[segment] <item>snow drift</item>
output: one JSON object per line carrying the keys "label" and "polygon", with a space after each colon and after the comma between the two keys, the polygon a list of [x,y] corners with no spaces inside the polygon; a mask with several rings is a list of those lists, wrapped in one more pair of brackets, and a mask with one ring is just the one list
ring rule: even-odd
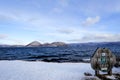
{"label": "snow drift", "polygon": [[[55,63],[39,62],[35,62],[19,61],[0,61],[0,80],[79,80],[84,79],[82,78],[86,76],[84,76],[84,72],[89,72],[93,74],[94,76],[94,69],[93,71],[89,63]],[[114,68],[113,71],[116,72],[120,72],[119,69],[120,68]]]}

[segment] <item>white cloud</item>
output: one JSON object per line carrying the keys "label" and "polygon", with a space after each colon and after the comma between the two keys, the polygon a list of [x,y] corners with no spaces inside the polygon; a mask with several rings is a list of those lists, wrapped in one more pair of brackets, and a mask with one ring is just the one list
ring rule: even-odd
{"label": "white cloud", "polygon": [[7,35],[3,34],[0,34],[0,39],[4,39],[7,38]]}
{"label": "white cloud", "polygon": [[8,43],[15,44],[25,44],[24,41],[13,38],[10,36],[6,34],[0,34],[0,44],[10,44]]}
{"label": "white cloud", "polygon": [[17,16],[12,14],[4,13],[0,13],[0,20],[17,20]]}
{"label": "white cloud", "polygon": [[55,7],[54,9],[53,7],[53,12],[60,13],[63,11],[63,10],[57,7]]}
{"label": "white cloud", "polygon": [[[18,45],[22,45],[26,44],[24,41],[16,39],[10,38],[7,39],[5,39],[13,44]],[[6,44],[8,44],[7,42]]]}
{"label": "white cloud", "polygon": [[84,21],[82,23],[83,26],[90,26],[95,24],[99,22],[100,21],[100,17],[98,16],[94,17],[93,19],[93,17],[89,17]]}
{"label": "white cloud", "polygon": [[59,4],[63,7],[67,7],[68,5],[68,0],[59,0]]}
{"label": "white cloud", "polygon": [[56,13],[62,13],[64,10],[64,8],[68,7],[69,3],[69,1],[67,0],[58,0],[58,4],[54,7],[52,11]]}
{"label": "white cloud", "polygon": [[120,41],[120,34],[88,34],[80,38],[70,40],[68,41],[77,42],[109,42],[116,41]]}
{"label": "white cloud", "polygon": [[[4,12],[0,12],[0,20],[6,20],[10,22],[10,21],[14,21],[21,24],[25,25],[27,28],[32,27],[30,26],[34,26],[33,29],[37,28],[38,30],[38,26],[40,28],[50,27],[54,25],[53,24],[57,23],[56,22],[55,20],[49,17],[45,16],[41,14],[36,14],[32,13],[30,14],[23,12],[13,12],[15,13],[11,12],[6,12],[2,11]],[[29,27],[27,27],[28,25]]]}
{"label": "white cloud", "polygon": [[120,7],[119,3],[120,5],[120,0],[114,0],[116,1],[112,0],[88,0],[87,2],[84,0],[85,1],[81,0],[77,0],[79,1],[77,5],[79,4],[80,6],[78,8],[81,13],[85,13],[83,14],[87,16],[93,15],[91,16],[97,15],[104,16],[108,16],[113,13],[120,13]]}
{"label": "white cloud", "polygon": [[60,33],[66,34],[70,34],[74,32],[74,30],[72,29],[58,29],[57,31]]}

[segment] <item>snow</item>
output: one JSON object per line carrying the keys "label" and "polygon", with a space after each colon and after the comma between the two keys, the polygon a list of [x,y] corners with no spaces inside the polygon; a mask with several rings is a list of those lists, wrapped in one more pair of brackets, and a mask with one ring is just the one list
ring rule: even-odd
{"label": "snow", "polygon": [[115,76],[111,75],[112,76],[105,76],[109,79],[115,80],[116,79]]}
{"label": "snow", "polygon": [[90,61],[90,58],[86,58],[88,59],[83,59],[83,61]]}
{"label": "snow", "polygon": [[[85,76],[84,77],[84,72],[88,72],[93,74],[91,75],[94,75],[94,71],[91,67],[89,63],[55,63],[39,62],[35,62],[19,61],[0,61],[0,80],[80,80],[84,78]],[[119,67],[117,70],[115,67],[115,71],[118,71]]]}

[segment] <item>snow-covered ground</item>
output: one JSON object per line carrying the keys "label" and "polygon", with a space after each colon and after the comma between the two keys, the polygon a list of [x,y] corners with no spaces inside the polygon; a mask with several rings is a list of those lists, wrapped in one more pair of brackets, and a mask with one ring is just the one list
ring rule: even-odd
{"label": "snow-covered ground", "polygon": [[[86,76],[84,76],[84,72],[88,72],[93,74],[94,76],[94,71],[91,67],[89,63],[55,63],[39,62],[35,62],[19,61],[0,61],[0,80],[81,80],[81,79]],[[120,68],[115,68],[114,67],[113,72],[119,72],[120,74]]]}

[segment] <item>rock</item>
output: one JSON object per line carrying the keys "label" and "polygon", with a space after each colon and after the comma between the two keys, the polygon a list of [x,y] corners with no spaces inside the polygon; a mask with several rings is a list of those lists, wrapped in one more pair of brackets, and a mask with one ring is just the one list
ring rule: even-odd
{"label": "rock", "polygon": [[86,76],[81,79],[82,80],[102,80],[98,78],[99,77],[93,76]]}
{"label": "rock", "polygon": [[87,76],[92,76],[92,74],[91,73],[85,72],[84,75]]}
{"label": "rock", "polygon": [[114,66],[118,68],[119,66],[120,68],[120,57],[118,55],[116,58],[117,63],[116,61],[116,64]]}
{"label": "rock", "polygon": [[120,80],[120,73],[116,73],[114,74],[113,74],[117,80]]}

